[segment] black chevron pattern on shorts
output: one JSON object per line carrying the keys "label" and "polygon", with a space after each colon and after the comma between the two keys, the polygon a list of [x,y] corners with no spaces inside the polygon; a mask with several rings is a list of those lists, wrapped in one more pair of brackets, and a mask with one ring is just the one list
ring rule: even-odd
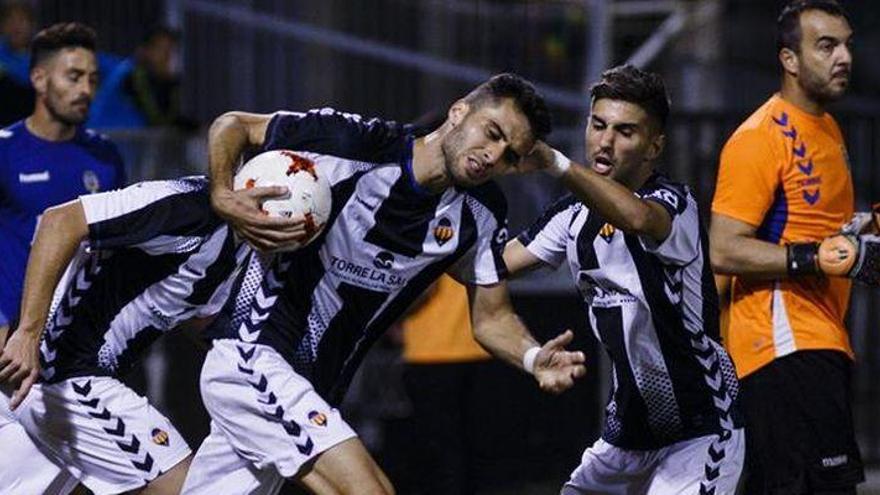
{"label": "black chevron pattern on shorts", "polygon": [[240,359],[238,365],[238,370],[248,377],[246,380],[258,393],[257,401],[263,406],[271,406],[263,409],[264,414],[270,421],[279,423],[288,435],[294,438],[294,444],[300,453],[307,456],[311,454],[314,449],[314,443],[308,434],[304,431],[300,425],[293,420],[284,420],[286,413],[283,407],[277,403],[277,396],[269,388],[268,380],[264,374],[255,371],[253,367],[253,359],[255,347],[242,344],[236,346]]}
{"label": "black chevron pattern on shorts", "polygon": [[145,481],[149,482],[161,474],[157,469],[154,473],[154,460],[150,453],[141,448],[141,442],[133,433],[129,434],[124,419],[113,415],[109,409],[101,405],[99,397],[91,397],[92,391],[92,383],[90,378],[77,381],[70,381],[78,403],[84,406],[88,415],[101,422],[103,430],[109,435],[120,449],[127,454],[130,461],[135,468],[143,472]]}
{"label": "black chevron pattern on shorts", "polygon": [[714,404],[719,416],[721,431],[709,446],[708,452],[708,459],[704,467],[704,476],[700,486],[700,495],[716,495],[716,485],[721,475],[721,468],[726,456],[725,446],[732,434],[734,423],[731,413],[733,399],[725,382],[718,353],[724,351],[718,349],[712,340],[701,330],[692,331],[690,342],[692,347],[695,351],[697,360],[704,371],[704,380],[711,391]]}

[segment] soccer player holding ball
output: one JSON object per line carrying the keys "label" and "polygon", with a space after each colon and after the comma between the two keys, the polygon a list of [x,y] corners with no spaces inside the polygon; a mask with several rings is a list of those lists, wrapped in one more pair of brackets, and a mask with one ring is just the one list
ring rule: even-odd
{"label": "soccer player holding ball", "polygon": [[[530,83],[510,73],[495,76],[449,107],[445,123],[423,138],[416,138],[410,127],[326,109],[302,113],[250,114],[235,112],[219,117],[212,126],[209,139],[213,205],[244,237],[263,252],[253,252],[235,283],[234,295],[210,330],[216,339],[202,370],[201,391],[212,420],[211,432],[198,451],[184,486],[184,494],[275,492],[285,478],[294,478],[316,493],[391,494],[392,486],[336,409],[369,345],[440,275],[447,272],[468,286],[475,338],[498,357],[533,374],[542,389],[559,393],[585,373],[583,353],[564,351],[573,334],[566,332],[540,347],[512,310],[507,290],[502,252],[507,236],[505,199],[490,178],[514,171],[537,142],[551,130],[547,107]],[[278,217],[263,213],[263,201],[290,192],[282,187],[233,190],[233,169],[246,147],[292,151],[303,167],[313,167],[331,185],[332,209],[323,231],[311,243],[293,252],[273,252],[309,238],[311,229],[304,216]]]}

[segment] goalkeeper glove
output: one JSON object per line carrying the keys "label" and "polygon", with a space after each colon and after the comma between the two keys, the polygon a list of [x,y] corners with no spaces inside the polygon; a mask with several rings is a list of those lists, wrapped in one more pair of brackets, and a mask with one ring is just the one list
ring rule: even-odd
{"label": "goalkeeper glove", "polygon": [[871,286],[880,286],[880,236],[874,235],[857,235],[845,233],[828,237],[820,243],[795,243],[787,245],[787,262],[788,272],[790,276],[813,274],[825,274],[830,276],[849,277]]}

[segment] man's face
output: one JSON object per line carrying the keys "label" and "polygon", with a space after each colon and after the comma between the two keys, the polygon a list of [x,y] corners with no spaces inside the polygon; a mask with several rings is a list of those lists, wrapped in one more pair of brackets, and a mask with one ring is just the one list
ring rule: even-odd
{"label": "man's face", "polygon": [[843,96],[849,84],[852,60],[850,48],[852,37],[852,30],[845,18],[834,16],[820,10],[807,10],[800,15],[800,22],[802,37],[798,58],[799,62],[798,83],[810,98],[819,102],[831,102]]}
{"label": "man's face", "polygon": [[611,178],[633,189],[639,180],[650,168],[662,149],[663,137],[656,129],[647,113],[641,106],[627,101],[607,99],[598,99],[593,102],[591,113],[586,130],[587,159],[593,171]]}
{"label": "man's face", "polygon": [[87,119],[90,106],[95,94],[98,78],[96,58],[93,52],[83,48],[78,47],[63,49],[35,69],[33,80],[38,96],[43,101],[52,117],[67,125],[79,125]]}
{"label": "man's face", "polygon": [[522,157],[529,153],[535,142],[527,119],[511,99],[507,98],[473,107],[461,101],[455,104],[450,110],[449,120],[454,126],[444,138],[441,146],[447,171],[455,185],[466,187],[474,186],[485,182],[494,177],[507,173],[519,164]]}

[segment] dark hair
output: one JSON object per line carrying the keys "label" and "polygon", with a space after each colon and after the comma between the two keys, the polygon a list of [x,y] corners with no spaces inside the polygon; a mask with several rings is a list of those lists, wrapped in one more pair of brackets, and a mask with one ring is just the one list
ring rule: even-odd
{"label": "dark hair", "polygon": [[495,101],[502,98],[511,98],[519,110],[524,114],[528,121],[534,138],[542,141],[552,130],[552,120],[545,101],[530,82],[518,75],[511,73],[502,73],[492,77],[465,96],[464,100],[473,106],[477,107],[489,101]]}
{"label": "dark hair", "polygon": [[600,99],[608,99],[626,101],[640,106],[659,126],[661,130],[665,127],[670,109],[670,100],[664,82],[658,74],[642,70],[630,65],[623,65],[604,71],[600,80],[590,88],[591,101],[595,102]]}
{"label": "dark hair", "polygon": [[95,52],[97,36],[94,30],[89,26],[75,22],[55,24],[38,32],[32,41],[30,67],[32,69],[62,49],[80,47]]}
{"label": "dark hair", "polygon": [[800,19],[802,13],[809,10],[819,10],[836,17],[841,17],[849,21],[849,15],[836,0],[793,0],[786,5],[777,19],[777,53],[783,49],[787,48],[799,53],[802,39],[802,33]]}

